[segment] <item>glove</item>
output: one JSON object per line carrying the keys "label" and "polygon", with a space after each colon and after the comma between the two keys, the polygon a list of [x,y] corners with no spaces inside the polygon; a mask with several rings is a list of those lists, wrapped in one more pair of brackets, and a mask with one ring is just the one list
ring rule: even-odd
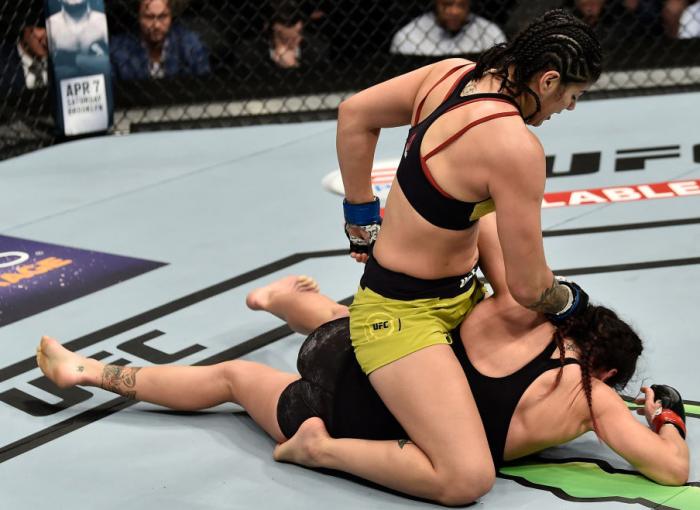
{"label": "glove", "polygon": [[[345,232],[350,242],[350,253],[368,253],[370,246],[376,241],[380,228],[381,221],[380,212],[380,201],[376,196],[372,202],[357,204],[352,204],[344,200],[343,205],[345,224]],[[358,229],[367,236],[358,235]]]}
{"label": "glove", "polygon": [[682,398],[676,389],[667,385],[652,385],[651,388],[654,393],[654,399],[661,402],[661,407],[652,420],[652,425],[657,434],[665,423],[669,423],[675,426],[685,440],[686,434],[686,428],[685,424],[686,420]]}
{"label": "glove", "polygon": [[556,277],[559,284],[568,287],[571,293],[570,298],[565,308],[556,314],[550,313],[545,315],[550,322],[556,326],[561,324],[571,317],[584,311],[588,307],[589,298],[586,292],[581,289],[577,284],[562,277]]}

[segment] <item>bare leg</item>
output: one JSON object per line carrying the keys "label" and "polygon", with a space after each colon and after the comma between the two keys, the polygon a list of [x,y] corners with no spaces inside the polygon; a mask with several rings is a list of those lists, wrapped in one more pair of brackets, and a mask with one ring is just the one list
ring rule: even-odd
{"label": "bare leg", "polygon": [[58,386],[63,388],[78,385],[99,387],[126,397],[161,405],[173,409],[190,411],[208,408],[227,402],[232,402],[241,405],[262,428],[278,442],[286,439],[279,429],[276,412],[277,402],[282,391],[299,376],[295,374],[285,373],[261,364],[240,360],[229,361],[214,365],[201,367],[181,366],[123,367],[108,365],[69,351],[52,338],[43,337],[37,351],[37,362],[43,373]]}
{"label": "bare leg", "polygon": [[304,334],[308,334],[328,321],[348,315],[347,307],[337,303],[326,296],[319,293],[318,285],[315,280],[307,276],[300,276],[292,275],[276,281],[266,286],[254,290],[249,293],[246,300],[248,307],[254,310],[264,310],[286,321],[294,331]]}
{"label": "bare leg", "polygon": [[370,375],[370,380],[382,399],[407,432],[414,444],[391,441],[371,441],[355,439],[332,439],[328,435],[321,421],[314,418],[307,420],[292,438],[276,448],[275,459],[311,466],[342,470],[407,494],[439,501],[447,505],[465,504],[479,498],[491,488],[495,478],[495,471],[480,417],[462,369],[448,345],[435,345],[415,352],[377,370]]}
{"label": "bare leg", "polygon": [[437,473],[426,454],[414,444],[406,440],[374,441],[345,438],[331,438],[320,418],[314,417],[305,421],[292,438],[276,447],[274,453],[275,460],[303,465],[308,467],[334,469],[347,472],[387,487],[413,495],[439,501],[441,497],[438,490],[439,482]]}

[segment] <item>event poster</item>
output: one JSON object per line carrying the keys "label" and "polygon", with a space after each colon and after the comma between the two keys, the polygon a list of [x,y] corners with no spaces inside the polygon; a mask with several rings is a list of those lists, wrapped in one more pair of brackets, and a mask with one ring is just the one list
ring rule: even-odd
{"label": "event poster", "polygon": [[164,263],[35,241],[0,235],[0,327],[68,302],[163,266]]}
{"label": "event poster", "polygon": [[54,90],[57,97],[55,104],[57,127],[65,136],[71,136],[106,131],[113,124],[113,99],[109,53],[107,22],[103,0],[45,0],[46,24],[50,57],[50,65],[54,81]]}

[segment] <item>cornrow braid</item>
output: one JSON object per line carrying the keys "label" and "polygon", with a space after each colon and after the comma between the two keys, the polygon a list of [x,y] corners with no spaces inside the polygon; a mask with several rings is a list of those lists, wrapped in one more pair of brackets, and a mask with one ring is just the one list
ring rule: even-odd
{"label": "cornrow braid", "polygon": [[552,388],[552,392],[559,384],[563,374],[563,370],[565,362],[565,355],[564,336],[559,328],[556,328],[553,334],[553,338],[559,350],[560,357],[559,358],[560,364],[560,368],[558,372],[554,383]]}
{"label": "cornrow braid", "polygon": [[532,96],[536,104],[536,111],[525,120],[528,120],[541,110],[540,97],[527,85],[538,72],[552,70],[559,72],[562,84],[573,83],[591,83],[597,80],[602,70],[602,53],[599,41],[591,28],[573,15],[561,9],[549,11],[529,25],[510,42],[496,45],[483,53],[474,70],[474,80],[480,79],[487,73],[491,73],[501,79],[499,91],[504,91],[516,97],[524,93]]}
{"label": "cornrow braid", "polygon": [[593,430],[598,433],[597,425],[596,422],[592,407],[592,375],[595,369],[595,358],[593,354],[594,347],[588,343],[581,351],[581,367],[582,385],[586,399],[592,421]]}
{"label": "cornrow braid", "polygon": [[[604,382],[619,392],[625,387],[634,373],[637,360],[643,351],[642,341],[629,325],[618,317],[614,311],[602,306],[589,305],[583,313],[573,317],[557,327],[552,338],[560,348],[560,359],[563,367],[563,338],[570,338],[576,343],[581,353],[580,362],[582,385],[593,424],[593,430],[598,432],[592,405],[592,378],[597,371],[616,369],[615,373]],[[561,380],[558,374],[557,383]]]}

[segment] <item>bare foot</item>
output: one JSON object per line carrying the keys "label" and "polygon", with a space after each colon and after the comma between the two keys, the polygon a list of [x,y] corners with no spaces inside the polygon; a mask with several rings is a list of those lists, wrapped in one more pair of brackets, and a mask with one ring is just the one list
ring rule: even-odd
{"label": "bare foot", "polygon": [[265,286],[255,289],[249,293],[246,299],[247,306],[253,310],[267,310],[270,300],[273,295],[282,293],[305,292],[319,292],[319,287],[317,283],[313,278],[303,275],[291,275],[275,281]]}
{"label": "bare foot", "polygon": [[101,363],[96,360],[84,357],[72,352],[65,348],[56,340],[47,336],[43,336],[36,352],[37,363],[44,375],[61,388],[71,387],[80,384],[89,384],[90,378],[96,371],[100,372]]}
{"label": "bare foot", "polygon": [[279,444],[275,447],[273,455],[275,460],[279,462],[288,462],[310,467],[323,467],[321,459],[321,455],[324,443],[331,439],[322,420],[317,417],[312,417],[304,421],[292,438],[283,443]]}

